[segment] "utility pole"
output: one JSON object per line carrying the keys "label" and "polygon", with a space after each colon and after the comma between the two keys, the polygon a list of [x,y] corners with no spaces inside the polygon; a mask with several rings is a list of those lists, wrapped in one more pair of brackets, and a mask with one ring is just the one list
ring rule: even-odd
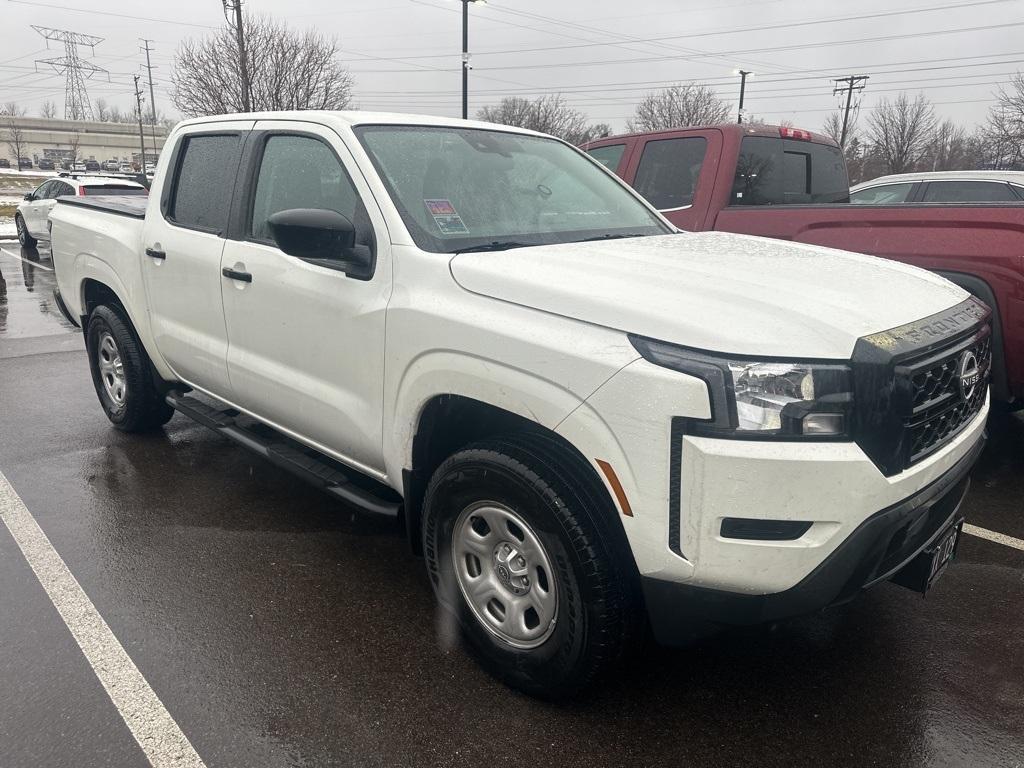
{"label": "utility pole", "polygon": [[739,74],[741,78],[741,84],[739,97],[738,114],[738,123],[742,125],[743,119],[743,112],[745,92],[745,85],[747,77],[754,73],[750,71],[740,70],[736,70],[736,74]]}
{"label": "utility pole", "polygon": [[468,10],[471,3],[476,4],[485,4],[487,0],[461,0],[463,8],[462,9],[462,119],[468,119],[468,73],[470,69],[470,55],[468,51],[468,30],[469,14]]}
{"label": "utility pole", "polygon": [[845,142],[847,134],[849,116],[851,109],[853,91],[862,91],[866,86],[866,82],[870,76],[862,75],[852,75],[844,78],[838,78],[833,81],[837,84],[834,88],[833,95],[837,95],[842,94],[845,90],[846,98],[840,141],[839,142],[841,148],[845,148]]}
{"label": "utility pole", "polygon": [[142,173],[146,174],[146,160],[144,138],[142,110],[142,92],[139,86],[140,75],[136,74],[133,76],[135,87],[135,94],[137,105],[137,111],[140,137],[141,155]]}
{"label": "utility pole", "polygon": [[[228,22],[235,30],[239,57],[239,73],[241,81],[241,92],[243,112],[251,112],[251,87],[244,32],[242,6],[243,0],[222,0],[223,9]],[[229,11],[234,13],[234,22],[228,15]]]}
{"label": "utility pole", "polygon": [[151,134],[154,150],[156,153],[156,140],[155,127],[157,121],[154,88],[153,84],[152,71],[154,68],[150,61],[150,55],[151,51],[150,44],[153,40],[143,39],[142,40],[146,57],[146,65],[151,103]]}

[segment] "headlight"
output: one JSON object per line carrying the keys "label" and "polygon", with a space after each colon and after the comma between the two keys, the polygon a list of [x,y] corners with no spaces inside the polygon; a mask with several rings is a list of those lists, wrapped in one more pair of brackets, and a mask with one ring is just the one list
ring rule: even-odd
{"label": "headlight", "polygon": [[711,420],[693,420],[691,433],[717,437],[837,440],[848,438],[852,401],[852,381],[850,368],[843,363],[728,359],[641,337],[631,335],[630,340],[639,353],[649,362],[701,378],[708,386],[712,415]]}

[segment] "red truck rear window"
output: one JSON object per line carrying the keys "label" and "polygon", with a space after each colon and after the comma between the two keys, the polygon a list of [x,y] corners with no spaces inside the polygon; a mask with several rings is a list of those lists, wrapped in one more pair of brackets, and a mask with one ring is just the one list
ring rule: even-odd
{"label": "red truck rear window", "polygon": [[766,205],[836,203],[849,202],[849,185],[845,162],[840,149],[832,145],[763,136],[748,136],[743,138],[736,169],[731,200],[732,205]]}

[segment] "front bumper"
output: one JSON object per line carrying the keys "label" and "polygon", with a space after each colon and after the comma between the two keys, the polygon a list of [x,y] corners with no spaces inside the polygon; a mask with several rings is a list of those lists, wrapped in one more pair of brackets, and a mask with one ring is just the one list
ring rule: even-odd
{"label": "front bumper", "polygon": [[968,474],[984,447],[985,439],[981,436],[958,462],[929,485],[905,499],[876,513],[864,521],[809,574],[793,587],[773,594],[747,594],[713,589],[647,576],[642,577],[645,600],[656,640],[664,644],[680,644],[692,639],[695,625],[710,622],[723,625],[750,625],[801,615],[852,600],[862,591],[893,576],[930,545],[956,518],[969,485]]}

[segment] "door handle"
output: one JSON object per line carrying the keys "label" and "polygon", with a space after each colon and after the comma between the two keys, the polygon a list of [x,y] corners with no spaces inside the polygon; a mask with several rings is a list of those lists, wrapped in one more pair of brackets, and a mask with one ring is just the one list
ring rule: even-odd
{"label": "door handle", "polygon": [[145,254],[150,257],[161,260],[166,260],[166,254],[164,251],[151,248],[147,247],[145,250]]}
{"label": "door handle", "polygon": [[240,271],[225,267],[222,271],[223,276],[235,280],[248,283],[252,283],[252,277],[251,273]]}

